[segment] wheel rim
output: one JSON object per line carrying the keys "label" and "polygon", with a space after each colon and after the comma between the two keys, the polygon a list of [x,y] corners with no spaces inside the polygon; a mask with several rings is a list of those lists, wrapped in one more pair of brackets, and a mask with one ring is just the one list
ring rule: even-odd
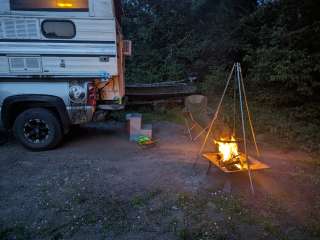
{"label": "wheel rim", "polygon": [[24,128],[24,135],[26,139],[30,142],[35,143],[39,143],[44,142],[47,138],[48,140],[50,130],[48,124],[44,121],[40,119],[30,119],[29,121],[25,123]]}

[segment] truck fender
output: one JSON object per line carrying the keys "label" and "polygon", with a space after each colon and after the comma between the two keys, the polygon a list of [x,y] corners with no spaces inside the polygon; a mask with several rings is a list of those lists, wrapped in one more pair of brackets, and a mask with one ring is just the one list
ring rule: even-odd
{"label": "truck fender", "polygon": [[20,104],[24,106],[32,107],[36,107],[53,108],[57,113],[62,125],[64,133],[68,132],[70,128],[70,121],[66,106],[64,102],[61,98],[54,96],[49,95],[27,94],[21,95],[16,95],[8,97],[4,100],[1,110],[1,115],[3,124],[5,128],[9,129],[12,127],[13,123],[11,118],[16,104]]}

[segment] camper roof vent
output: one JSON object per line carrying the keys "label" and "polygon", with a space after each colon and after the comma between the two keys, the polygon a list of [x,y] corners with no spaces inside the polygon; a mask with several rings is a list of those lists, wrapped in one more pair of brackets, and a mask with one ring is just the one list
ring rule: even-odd
{"label": "camper roof vent", "polygon": [[39,35],[39,30],[38,21],[35,19],[26,19],[20,18],[22,19],[2,19],[0,22],[0,28],[1,26],[0,35],[1,38],[14,39],[38,39],[40,34]]}

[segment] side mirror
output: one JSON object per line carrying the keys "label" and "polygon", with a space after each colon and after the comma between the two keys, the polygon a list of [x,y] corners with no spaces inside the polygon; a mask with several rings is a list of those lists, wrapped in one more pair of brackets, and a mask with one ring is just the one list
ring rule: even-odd
{"label": "side mirror", "polygon": [[130,40],[123,40],[123,54],[126,56],[132,56],[132,41]]}

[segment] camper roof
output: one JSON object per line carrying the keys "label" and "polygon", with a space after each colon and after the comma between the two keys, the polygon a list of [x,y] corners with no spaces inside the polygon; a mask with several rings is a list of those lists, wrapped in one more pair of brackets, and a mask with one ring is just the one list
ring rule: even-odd
{"label": "camper roof", "polygon": [[89,17],[108,18],[112,18],[116,17],[120,21],[123,11],[121,0],[40,0],[0,0],[0,14],[5,15],[31,15],[59,17]]}

